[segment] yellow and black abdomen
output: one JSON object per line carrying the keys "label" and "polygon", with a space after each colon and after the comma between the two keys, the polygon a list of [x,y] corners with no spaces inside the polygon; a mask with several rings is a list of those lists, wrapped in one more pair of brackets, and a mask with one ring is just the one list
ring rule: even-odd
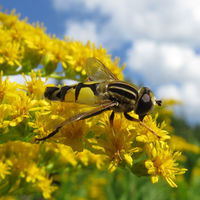
{"label": "yellow and black abdomen", "polygon": [[81,104],[84,104],[94,106],[98,104],[99,102],[98,94],[97,90],[98,82],[88,82],[84,83],[80,83],[73,85],[69,86],[57,87],[47,87],[44,95],[47,99],[55,101],[74,102]]}

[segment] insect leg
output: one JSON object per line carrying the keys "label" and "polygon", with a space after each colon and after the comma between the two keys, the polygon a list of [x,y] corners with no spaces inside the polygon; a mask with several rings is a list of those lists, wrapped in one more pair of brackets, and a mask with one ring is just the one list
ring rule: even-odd
{"label": "insect leg", "polygon": [[35,138],[35,141],[40,141],[45,140],[55,135],[60,129],[61,127],[62,129],[62,125],[59,126],[52,132],[48,135],[42,138]]}
{"label": "insect leg", "polygon": [[160,136],[157,134],[149,127],[142,121],[131,116],[127,113],[125,111],[124,115],[126,118],[127,119],[131,121],[134,121],[140,123],[140,125],[141,125],[147,129],[155,135],[160,139]]}
{"label": "insect leg", "polygon": [[114,111],[113,110],[109,118],[110,122],[110,125],[113,126],[114,115]]}
{"label": "insect leg", "polygon": [[115,133],[113,125],[114,118],[114,114],[115,114],[113,110],[109,118],[111,129],[114,137],[115,137]]}
{"label": "insect leg", "polygon": [[55,135],[64,125],[69,124],[73,122],[86,119],[99,114],[113,107],[114,106],[116,106],[116,103],[114,102],[110,102],[103,104],[96,108],[91,111],[87,112],[81,113],[70,118],[61,123],[55,130],[48,135],[42,138],[35,138],[36,141],[40,141],[45,140]]}

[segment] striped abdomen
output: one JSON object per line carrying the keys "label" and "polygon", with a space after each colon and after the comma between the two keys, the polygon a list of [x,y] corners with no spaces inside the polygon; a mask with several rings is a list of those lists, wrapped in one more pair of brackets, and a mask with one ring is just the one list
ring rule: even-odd
{"label": "striped abdomen", "polygon": [[71,86],[55,87],[47,87],[44,96],[50,100],[70,102],[75,102],[77,103],[90,105],[92,106],[98,104],[99,100],[97,96],[98,96],[97,90],[98,82],[88,82],[84,83],[79,83]]}

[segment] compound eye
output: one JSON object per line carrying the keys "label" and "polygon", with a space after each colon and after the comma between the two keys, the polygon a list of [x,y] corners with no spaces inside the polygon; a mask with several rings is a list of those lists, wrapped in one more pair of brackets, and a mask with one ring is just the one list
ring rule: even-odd
{"label": "compound eye", "polygon": [[145,103],[147,103],[151,101],[151,99],[149,95],[148,94],[144,94],[142,97],[142,101]]}
{"label": "compound eye", "polygon": [[137,113],[140,117],[140,120],[142,120],[146,114],[150,114],[152,111],[154,107],[153,103],[151,99],[151,96],[149,94],[145,93],[145,95],[144,93],[138,103],[136,110],[135,109],[136,115]]}

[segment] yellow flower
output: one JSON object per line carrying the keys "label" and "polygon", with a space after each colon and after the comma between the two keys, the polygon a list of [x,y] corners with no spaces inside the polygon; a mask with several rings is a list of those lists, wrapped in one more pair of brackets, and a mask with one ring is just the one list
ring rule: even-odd
{"label": "yellow flower", "polygon": [[[158,118],[157,114],[153,120],[152,116],[149,115],[144,118],[143,123],[156,133],[157,135],[154,134],[146,128],[142,126],[138,123],[134,126],[136,126],[137,134],[138,135],[136,139],[139,142],[145,143],[149,143],[159,141],[157,140],[164,141],[170,139],[170,136],[169,136],[167,131],[165,130],[164,129],[165,125],[165,121],[164,123],[163,121],[161,125],[157,125],[156,118],[157,120],[157,116]],[[160,138],[157,137],[159,136]]]}
{"label": "yellow flower", "polygon": [[[33,188],[36,187],[38,192],[38,188],[42,192],[44,198],[51,198],[52,193],[58,188],[52,185],[52,179],[49,179],[49,174],[45,166],[41,166],[41,162],[37,163],[43,156],[48,155],[50,150],[58,155],[60,154],[60,151],[63,151],[62,148],[52,148],[57,146],[57,144],[51,144],[51,148],[48,143],[43,147],[37,144],[32,144],[18,141],[14,142],[9,142],[0,145],[0,155],[6,155],[6,157],[1,158],[0,163],[0,179],[5,179],[6,175],[13,176],[14,178],[18,177],[18,183],[13,185],[13,187],[11,187],[13,183],[11,182],[9,183],[12,190],[16,190],[16,187],[20,185],[21,178],[22,180],[23,178],[26,182],[31,183]],[[70,153],[74,154],[68,150],[63,153],[62,157],[69,157],[65,161],[70,158]],[[69,161],[63,163],[65,164],[71,162],[71,161],[67,162]],[[56,161],[60,162],[57,158]],[[76,162],[77,161],[72,161],[72,162]],[[57,149],[57,151],[53,150]],[[21,184],[23,184],[23,180]],[[75,154],[74,157],[75,159]]]}
{"label": "yellow flower", "polygon": [[90,164],[95,164],[98,169],[102,169],[105,164],[106,158],[106,156],[102,155],[100,155],[93,153],[90,151],[86,149],[84,149],[83,152],[78,152],[77,155],[77,159],[81,161],[84,164],[82,165],[88,166]]}
{"label": "yellow flower", "polygon": [[41,138],[46,136],[50,134],[51,132],[55,130],[62,121],[62,118],[58,116],[54,115],[49,115],[49,111],[44,111],[46,112],[36,112],[35,114],[35,118],[34,122],[29,122],[28,124],[35,129],[34,132],[39,132],[40,135],[39,138],[41,137]]}
{"label": "yellow flower", "polygon": [[12,39],[12,37],[10,33],[10,30],[8,30],[4,29],[3,25],[1,23],[0,26],[0,46],[6,45],[6,43],[10,42]]}
{"label": "yellow flower", "polygon": [[41,74],[40,69],[37,74],[32,69],[31,73],[30,78],[31,76],[31,80],[27,80],[27,79],[23,73],[23,76],[26,82],[26,84],[24,88],[24,89],[29,92],[28,93],[31,98],[40,100],[44,94],[45,88],[45,84],[48,79],[47,77],[46,80],[43,81],[41,77]]}
{"label": "yellow flower", "polygon": [[[27,28],[26,19],[20,22],[18,21],[12,28],[7,30],[8,31],[5,31],[10,38],[10,40],[21,43],[22,40],[23,42],[24,34],[25,33]],[[23,54],[24,47],[21,49],[22,51]]]}
{"label": "yellow flower", "polygon": [[6,119],[9,115],[9,114],[12,110],[12,106],[8,104],[1,104],[0,107],[1,112],[0,113],[0,128],[4,128],[8,126],[10,122],[8,119]]}
{"label": "yellow flower", "polygon": [[47,152],[52,151],[56,153],[60,154],[60,158],[59,156],[60,161],[64,163],[68,163],[72,165],[73,167],[77,166],[77,159],[75,153],[70,146],[65,145],[57,143],[53,143],[47,142],[45,144],[45,151]]}
{"label": "yellow flower", "polygon": [[11,126],[15,126],[24,120],[24,118],[30,118],[29,111],[32,107],[35,107],[38,103],[39,102],[30,99],[25,93],[26,92],[21,92],[23,93],[19,93],[19,95],[14,97],[13,100],[12,104],[11,102],[12,108],[12,112],[10,114],[10,121],[9,125]]}
{"label": "yellow flower", "polygon": [[3,156],[0,161],[0,180],[3,179],[5,179],[6,175],[8,175],[12,172],[10,172],[12,166],[12,162],[9,160],[5,160],[5,157]]}
{"label": "yellow flower", "polygon": [[39,145],[35,144],[32,144],[19,141],[11,141],[0,145],[0,155],[5,155],[7,156],[7,160],[11,160],[12,164],[12,170],[17,174],[23,173],[22,174],[22,176],[29,167],[33,160],[34,161],[37,157],[39,152]]}
{"label": "yellow flower", "polygon": [[49,47],[50,37],[45,34],[43,29],[39,27],[39,24],[36,28],[31,27],[24,36],[24,39],[25,43],[29,49],[33,50],[39,55],[45,55],[46,52]]}
{"label": "yellow flower", "polygon": [[170,141],[170,147],[173,149],[175,149],[179,151],[185,151],[192,152],[198,154],[200,154],[200,147],[196,145],[188,143],[184,138],[177,136],[173,135]]}
{"label": "yellow flower", "polygon": [[114,122],[113,125],[113,129],[111,128],[109,120],[110,112],[106,112],[93,119],[92,127],[90,128],[95,134],[97,138],[95,143],[93,143],[92,147],[98,152],[104,154],[108,157],[108,159],[110,162],[109,167],[109,171],[114,171],[119,164],[124,160],[128,165],[132,165],[133,163],[132,155],[137,152],[140,152],[142,149],[139,147],[132,145],[135,141],[136,135],[134,124],[126,119],[120,114],[115,114]]}
{"label": "yellow flower", "polygon": [[35,183],[36,181],[42,179],[43,177],[42,172],[45,170],[36,166],[38,165],[34,164],[36,163],[32,163],[27,167],[26,171],[27,175],[26,176],[26,181],[29,182]]}
{"label": "yellow flower", "polygon": [[166,143],[162,142],[156,142],[155,147],[153,144],[149,144],[147,151],[149,156],[149,159],[145,161],[145,165],[151,178],[152,183],[154,183],[158,182],[159,176],[163,177],[168,183],[171,187],[178,187],[175,183],[176,175],[180,175],[185,173],[188,170],[184,168],[178,168],[178,163],[176,163],[176,161],[181,154],[182,153],[178,152],[173,153],[172,151]]}
{"label": "yellow flower", "polygon": [[[35,121],[33,122],[29,122],[29,125],[34,128],[35,128],[34,132],[39,132],[41,136],[42,137],[46,136],[56,129],[61,122],[64,121],[65,117],[64,119],[62,115],[62,110],[66,115],[66,113],[63,108],[65,104],[63,103],[61,102],[49,104],[47,101],[45,106],[44,104],[42,108],[41,106],[41,111],[39,112],[35,112]],[[63,104],[63,106],[61,105]],[[59,112],[60,110],[60,114]]]}
{"label": "yellow flower", "polygon": [[6,77],[4,81],[3,78],[3,73],[1,70],[0,75],[0,103],[5,102],[6,102],[6,97],[9,96],[13,96],[13,94],[17,92],[17,88],[19,87],[19,84],[16,84],[14,81],[13,83],[9,82],[9,77]]}
{"label": "yellow flower", "polygon": [[122,71],[125,65],[121,68],[117,67],[119,66],[119,58],[116,58],[114,63],[112,62],[111,57],[106,55],[106,49],[101,46],[100,47],[98,50],[95,46],[95,44],[91,44],[90,40],[86,45],[83,45],[82,42],[78,41],[79,42],[75,41],[66,39],[66,41],[67,42],[63,43],[65,51],[66,51],[68,56],[67,59],[67,63],[69,64],[70,68],[75,70],[75,72],[84,76],[86,75],[85,68],[85,62],[88,57],[96,57],[102,61],[108,69],[110,69],[114,75],[115,74],[121,81],[123,78],[123,76]]}
{"label": "yellow flower", "polygon": [[50,199],[52,194],[57,188],[57,187],[52,185],[52,179],[49,179],[44,177],[40,179],[39,178],[38,184],[37,182],[38,189],[39,187],[42,192],[44,198],[46,199]]}
{"label": "yellow flower", "polygon": [[56,140],[58,141],[69,146],[75,151],[83,151],[84,145],[84,137],[83,137],[85,132],[84,131],[84,126],[85,122],[83,121],[77,121],[79,122],[74,122],[70,124],[66,125],[60,130],[59,134],[58,134],[54,137],[59,139]]}
{"label": "yellow flower", "polygon": [[1,110],[0,117],[0,127],[3,128],[7,127],[8,125],[12,126],[16,126],[19,123],[25,118],[29,118],[29,109],[37,105],[35,101],[31,101],[24,91],[18,90],[20,89],[20,85],[14,82],[12,83],[9,82],[9,78],[7,77],[4,81],[3,78],[3,74],[1,71],[0,78],[0,106]]}
{"label": "yellow flower", "polygon": [[58,64],[60,61],[62,65],[65,68],[67,68],[66,62],[67,62],[69,58],[71,61],[72,57],[70,57],[65,49],[65,44],[61,41],[54,37],[51,41],[49,46],[48,51],[46,56],[48,57],[48,61],[51,62]]}
{"label": "yellow flower", "polygon": [[[123,79],[122,71],[125,65],[121,68],[119,68],[119,58],[116,58],[112,63],[111,56],[106,55],[106,49],[101,46],[98,50],[89,40],[85,46],[79,41],[75,41],[67,39],[65,40],[60,40],[54,36],[52,37],[48,36],[45,32],[45,28],[37,23],[35,27],[30,25],[25,21],[27,20],[19,21],[18,16],[15,16],[15,12],[12,12],[11,15],[5,14],[0,12],[0,18],[1,22],[0,29],[0,62],[2,66],[6,64],[11,66],[15,66],[15,68],[5,69],[7,73],[9,72],[15,75],[16,71],[16,67],[21,66],[21,71],[27,71],[27,66],[31,66],[31,69],[35,68],[42,63],[44,72],[51,75],[49,76],[60,78],[55,74],[50,74],[54,72],[58,64],[61,63],[63,67],[63,71],[68,78],[72,78],[82,80],[86,78],[86,72],[84,68],[85,64],[85,60],[89,57],[96,57],[100,59],[119,79]],[[80,77],[76,76],[79,75]]]}
{"label": "yellow flower", "polygon": [[11,66],[20,66],[21,59],[20,56],[20,49],[19,51],[20,46],[19,43],[13,43],[9,42],[5,44],[1,47],[0,52],[0,64],[7,64]]}
{"label": "yellow flower", "polygon": [[1,70],[0,77],[0,102],[3,100],[5,92],[6,92],[7,87],[8,77],[7,79],[3,81],[2,79],[3,75],[3,73]]}
{"label": "yellow flower", "polygon": [[11,15],[8,15],[4,13],[0,12],[0,21],[2,21],[5,27],[6,26],[8,28],[10,28],[15,25],[18,21],[19,15],[17,15],[15,14],[15,10],[12,10],[10,14]]}
{"label": "yellow flower", "polygon": [[[35,120],[34,122],[30,122],[29,125],[36,129],[33,131],[41,133],[39,137],[44,137],[48,135],[58,127],[62,122],[79,113],[80,113],[82,109],[85,110],[84,108],[89,109],[84,106],[78,105],[74,103],[58,102],[54,102],[48,103],[47,101],[47,105],[42,107],[40,111],[35,113]],[[73,148],[77,150],[81,150],[82,148],[82,136],[87,132],[85,131],[84,130],[84,125],[85,121],[78,121],[80,122],[76,122],[63,126],[59,131],[54,137],[50,138],[50,140],[55,140],[60,142],[61,143],[69,145]]]}

